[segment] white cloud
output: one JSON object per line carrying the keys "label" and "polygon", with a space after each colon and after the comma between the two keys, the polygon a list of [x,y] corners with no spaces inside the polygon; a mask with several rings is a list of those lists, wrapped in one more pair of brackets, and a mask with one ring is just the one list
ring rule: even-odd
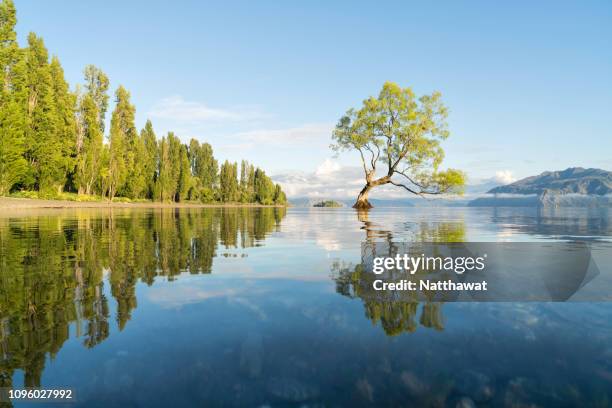
{"label": "white cloud", "polygon": [[234,135],[233,138],[255,144],[265,144],[272,143],[280,146],[295,145],[304,145],[316,142],[324,141],[329,144],[330,136],[334,125],[319,123],[312,123],[310,124],[305,124],[301,126],[281,129],[259,129],[241,132]]}
{"label": "white cloud", "polygon": [[180,96],[174,96],[165,98],[156,103],[148,113],[150,117],[182,122],[195,122],[210,121],[237,122],[257,120],[267,116],[253,109],[243,109],[239,108],[233,109],[228,109],[214,108],[200,102],[191,101],[187,101]]}
{"label": "white cloud", "polygon": [[315,175],[319,177],[324,177],[332,175],[332,174],[341,170],[341,166],[339,163],[328,158],[323,163],[319,165],[315,171]]}
{"label": "white cloud", "polygon": [[[363,169],[358,166],[343,166],[333,159],[327,158],[317,166],[314,172],[293,172],[272,176],[273,180],[280,184],[289,197],[306,197],[316,199],[350,199],[355,198],[365,183]],[[406,197],[405,191],[392,186],[384,186],[373,190],[372,197],[379,198],[399,198]]]}
{"label": "white cloud", "polygon": [[517,180],[516,179],[513,175],[512,171],[508,170],[499,170],[501,171],[496,171],[494,179],[497,182],[503,184],[508,184],[512,183]]}

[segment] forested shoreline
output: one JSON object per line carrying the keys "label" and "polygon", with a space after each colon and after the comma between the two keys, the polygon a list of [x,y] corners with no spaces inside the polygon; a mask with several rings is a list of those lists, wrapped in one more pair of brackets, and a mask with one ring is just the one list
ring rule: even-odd
{"label": "forested shoreline", "polygon": [[288,201],[279,184],[274,184],[263,170],[243,160],[240,164],[226,161],[220,165],[214,157],[212,146],[193,139],[186,145],[172,132],[158,139],[149,120],[140,132],[135,125],[135,106],[131,103],[129,91],[120,85],[113,94],[115,104],[110,116],[110,129],[104,129],[109,103],[109,77],[99,68],[89,64],[84,70],[84,82],[71,89],[65,78],[59,59],[55,56],[50,58],[42,38],[30,32],[25,48],[19,47],[15,30],[16,10],[12,0],[0,0],[0,196],[34,194],[39,198],[61,198],[67,193],[73,193],[84,199],[100,199],[147,200],[163,202],[252,203],[267,205],[284,205]]}

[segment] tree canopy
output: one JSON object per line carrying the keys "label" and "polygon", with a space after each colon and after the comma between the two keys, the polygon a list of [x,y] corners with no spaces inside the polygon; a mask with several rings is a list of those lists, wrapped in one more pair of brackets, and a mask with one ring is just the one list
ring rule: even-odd
{"label": "tree canopy", "polygon": [[243,160],[238,175],[238,163],[225,162],[220,169],[210,144],[193,139],[187,145],[171,131],[158,141],[151,122],[147,121],[143,129],[138,131],[136,125],[136,107],[132,104],[130,92],[123,86],[116,88],[109,129],[106,135],[105,122],[109,108],[109,78],[101,69],[93,65],[87,65],[83,72],[84,83],[71,90],[67,82],[59,58],[50,56],[42,38],[33,33],[29,34],[26,47],[21,48],[17,42],[15,27],[17,20],[13,0],[0,0],[0,195],[26,191],[35,191],[39,197],[56,197],[65,192],[106,197],[111,201],[117,197],[133,200],[228,202],[271,204],[286,204],[285,193],[263,171]]}
{"label": "tree canopy", "polygon": [[419,97],[409,88],[402,88],[394,83],[386,82],[378,96],[365,99],[361,108],[348,110],[340,119],[332,135],[333,143],[331,147],[337,151],[355,150],[359,153],[366,183],[358,197],[355,208],[371,208],[368,198],[369,191],[377,186],[389,184],[402,188],[415,195],[454,193],[461,193],[465,182],[465,176],[463,172],[453,169],[441,170],[444,153],[440,142],[450,137],[446,121],[448,110],[441,100],[441,94],[437,92]]}

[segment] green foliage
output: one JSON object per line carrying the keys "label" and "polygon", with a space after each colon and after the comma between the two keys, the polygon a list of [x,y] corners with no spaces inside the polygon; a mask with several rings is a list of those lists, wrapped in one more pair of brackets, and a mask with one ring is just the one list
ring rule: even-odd
{"label": "green foliage", "polygon": [[107,109],[108,99],[107,91],[108,87],[108,79],[104,73],[90,64],[84,71],[86,86],[84,95],[77,91],[76,130],[76,188],[80,194],[91,194],[95,191],[101,191],[102,181],[101,174],[107,174],[107,167],[102,169],[103,157],[104,113]]}
{"label": "green foliage", "polygon": [[0,152],[0,195],[6,195],[17,184],[23,181],[27,170],[27,163],[24,156],[25,151],[24,138],[25,112],[25,96],[25,63],[22,52],[18,46],[14,29],[16,22],[16,12],[12,0],[0,1]]}
{"label": "green foliage", "polygon": [[180,148],[178,161],[179,165],[178,186],[177,197],[177,201],[184,201],[188,199],[191,191],[194,184],[192,180],[190,163],[187,146],[181,144]]}
{"label": "green foliage", "polygon": [[256,168],[254,177],[255,193],[257,202],[261,204],[268,205],[274,204],[274,201],[276,188],[274,184],[271,179],[267,176],[263,170]]}
{"label": "green foliage", "polygon": [[27,98],[26,103],[26,117],[25,138],[26,146],[25,157],[29,165],[29,178],[27,178],[27,185],[36,189],[45,197],[52,196],[56,193],[60,192],[65,182],[65,175],[62,171],[61,141],[59,135],[55,96],[53,90],[53,81],[46,48],[42,39],[31,32],[28,37],[28,47],[25,53]]}
{"label": "green foliage", "polygon": [[16,11],[12,0],[0,0],[0,195],[20,194],[28,195],[27,191],[34,191],[36,197],[73,199],[71,193],[78,193],[81,200],[102,196],[112,199],[135,201],[147,199],[161,201],[175,201],[198,200],[202,202],[286,203],[286,198],[279,185],[275,187],[262,171],[257,183],[254,167],[245,161],[241,162],[240,177],[238,181],[237,164],[226,162],[220,170],[211,145],[192,139],[187,147],[172,131],[158,142],[151,121],[138,133],[135,126],[135,108],[130,101],[130,94],[122,85],[116,90],[107,143],[105,143],[105,120],[109,105],[109,77],[99,68],[90,64],[84,68],[84,85],[71,92],[58,57],[50,58],[42,39],[31,32],[27,40],[27,47],[20,49],[16,39]]}
{"label": "green foliage", "polygon": [[[336,151],[349,150],[357,150],[360,155],[366,183],[356,203],[356,207],[369,207],[367,200],[369,190],[379,185],[390,184],[398,186],[414,194],[431,194],[460,193],[465,182],[465,175],[460,171],[452,169],[444,171],[440,169],[445,154],[439,143],[449,137],[446,120],[449,111],[441,101],[441,94],[437,92],[417,98],[411,88],[403,88],[391,82],[386,82],[378,96],[365,99],[360,110],[350,109],[339,121],[333,133],[333,147]],[[383,177],[376,178],[377,166],[381,161],[385,167]]]}
{"label": "green foliage", "polygon": [[158,175],[157,170],[159,158],[158,145],[151,121],[149,119],[143,129],[142,129],[140,137],[144,146],[143,157],[141,158],[142,172],[146,183],[145,196],[150,199],[154,199],[155,183]]}
{"label": "green foliage", "polygon": [[105,125],[105,117],[108,107],[109,95],[108,97],[109,80],[105,73],[98,68],[92,65],[87,65],[84,70],[84,74],[86,85],[87,94],[91,97],[96,107],[96,119],[101,132],[104,133]]}
{"label": "green foliage", "polygon": [[136,137],[136,129],[134,123],[135,110],[134,106],[130,104],[130,94],[126,89],[121,86],[116,90],[116,106],[112,114],[109,145],[109,161],[108,194],[111,201],[119,191],[132,195],[134,186],[128,183],[127,186],[128,177],[132,176],[134,161],[134,140]]}
{"label": "green foliage", "polygon": [[278,205],[283,205],[287,204],[287,199],[285,194],[282,190],[281,186],[278,184],[276,184],[275,187],[274,199],[274,203]]}
{"label": "green foliage", "polygon": [[76,95],[69,90],[69,86],[64,77],[64,72],[58,58],[54,56],[51,61],[50,69],[54,100],[55,140],[55,145],[59,149],[56,153],[59,155],[54,164],[58,165],[59,178],[63,178],[74,173],[76,152],[76,119],[75,115],[76,109]]}
{"label": "green foliage", "polygon": [[339,208],[344,206],[340,203],[336,201],[330,200],[325,200],[327,201],[322,201],[314,204],[313,207],[335,208]]}
{"label": "green foliage", "polygon": [[[40,388],[45,365],[58,353],[69,338],[91,348],[103,343],[113,332],[111,321],[115,319],[120,330],[129,324],[132,313],[138,305],[136,287],[140,282],[150,286],[157,280],[173,280],[186,271],[194,275],[211,273],[216,254],[225,247],[249,248],[258,245],[278,226],[285,214],[285,208],[214,208],[205,210],[181,209],[163,209],[153,212],[133,211],[125,218],[102,212],[77,212],[68,217],[56,214],[0,218],[0,299],[2,348],[5,358],[0,359],[1,379],[3,386],[10,386],[16,371],[21,371],[24,386]],[[83,199],[82,195],[70,194],[76,200]]]}
{"label": "green foliage", "polygon": [[222,202],[235,202],[239,200],[239,188],[237,176],[237,163],[231,163],[226,160],[222,165],[220,171],[220,198]]}

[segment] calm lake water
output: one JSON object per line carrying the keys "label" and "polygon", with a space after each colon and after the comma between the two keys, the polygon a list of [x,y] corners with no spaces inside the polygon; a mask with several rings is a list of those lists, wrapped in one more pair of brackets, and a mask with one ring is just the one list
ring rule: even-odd
{"label": "calm lake water", "polygon": [[610,406],[612,402],[612,303],[428,303],[377,301],[360,297],[354,289],[361,243],[367,240],[399,242],[587,240],[604,246],[612,240],[612,212],[605,210],[561,210],[462,208],[378,208],[361,215],[350,209],[212,208],[208,209],[108,210],[35,210],[0,214],[0,379],[2,387],[74,388],[77,400],[68,406],[131,407],[203,406],[549,406]]}

